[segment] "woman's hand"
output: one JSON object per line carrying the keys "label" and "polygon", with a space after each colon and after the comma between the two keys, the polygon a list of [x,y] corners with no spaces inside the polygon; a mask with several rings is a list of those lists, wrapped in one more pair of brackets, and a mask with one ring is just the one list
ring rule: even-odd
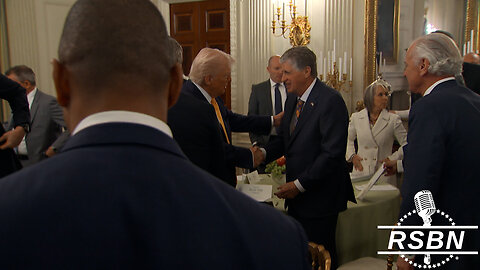
{"label": "woman's hand", "polygon": [[359,156],[360,155],[355,154],[352,159],[353,164],[355,169],[359,171],[363,171],[363,167],[361,161],[364,159]]}

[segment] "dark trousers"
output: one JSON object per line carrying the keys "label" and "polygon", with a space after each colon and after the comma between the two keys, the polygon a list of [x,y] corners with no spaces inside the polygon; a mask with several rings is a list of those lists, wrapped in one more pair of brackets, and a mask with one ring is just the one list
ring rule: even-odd
{"label": "dark trousers", "polygon": [[319,218],[304,218],[300,217],[294,213],[289,213],[289,215],[296,219],[301,224],[305,231],[309,241],[319,244],[323,245],[329,252],[331,257],[332,262],[331,269],[333,270],[338,267],[335,236],[336,236],[336,229],[338,214],[323,217]]}

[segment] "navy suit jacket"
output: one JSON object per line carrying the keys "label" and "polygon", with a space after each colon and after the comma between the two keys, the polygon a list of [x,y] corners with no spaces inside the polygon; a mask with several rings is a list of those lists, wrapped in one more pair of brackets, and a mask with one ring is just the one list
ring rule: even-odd
{"label": "navy suit jacket", "polygon": [[315,218],[335,214],[346,209],[348,200],[355,201],[351,182],[345,157],[348,129],[348,113],[345,103],[338,92],[317,80],[305,104],[292,134],[290,134],[290,124],[294,116],[298,97],[289,93],[285,105],[285,112],[280,129],[280,135],[265,147],[267,154],[267,163],[283,155],[286,157],[286,178],[288,182],[298,179],[306,191],[297,195],[294,199],[287,200],[289,211],[301,217],[308,218]]}
{"label": "navy suit jacket", "polygon": [[195,166],[184,155],[174,141],[162,132],[144,125],[121,123],[108,123],[89,127],[72,136],[61,153],[0,180],[0,269],[309,269],[307,258],[307,241],[301,227],[297,222],[272,208],[254,201]]}
{"label": "navy suit jacket", "polygon": [[213,106],[184,93],[181,93],[177,102],[168,112],[168,124],[172,131],[174,139],[179,145],[187,157],[196,165],[229,184],[235,187],[236,183],[235,178],[230,177],[226,167],[225,155],[221,131],[218,127],[217,120]]}
{"label": "navy suit jacket", "polygon": [[[0,98],[8,101],[12,111],[13,118],[17,124],[16,125],[30,124],[30,113],[25,89],[23,88],[17,83],[9,79],[1,73],[0,75]],[[0,178],[13,172],[20,169],[22,167],[12,149],[6,149],[4,150],[0,150]],[[2,136],[5,131],[2,124],[0,124],[0,136]]]}
{"label": "navy suit jacket", "polygon": [[[271,130],[271,117],[267,116],[247,116],[235,113],[225,107],[221,98],[217,97],[216,99],[224,122],[226,131],[230,142],[232,141],[231,132],[253,132],[263,134],[269,134]],[[250,150],[246,148],[238,147],[228,144],[221,126],[217,121],[218,126],[221,131],[224,143],[225,155],[230,178],[235,178],[235,166],[245,168],[251,169],[253,165],[252,154]],[[189,80],[183,84],[182,92],[192,96],[208,104],[209,103],[193,82]]]}
{"label": "navy suit jacket", "polygon": [[[480,186],[478,164],[478,156],[480,148],[480,96],[466,88],[458,85],[455,80],[451,80],[437,85],[431,93],[418,100],[411,109],[409,117],[408,143],[404,149],[404,181],[401,189],[402,197],[400,217],[415,209],[414,196],[419,190],[431,190],[436,208],[450,215],[457,225],[480,225],[480,207],[478,201]],[[461,256],[459,260],[450,262],[444,266],[450,269],[476,269],[479,264],[478,256]],[[480,238],[477,230],[476,237],[468,232],[465,236],[464,250],[480,250]],[[432,219],[432,225],[444,225],[446,220],[439,214],[433,214]],[[422,225],[423,221],[416,215],[405,220],[409,224]]]}

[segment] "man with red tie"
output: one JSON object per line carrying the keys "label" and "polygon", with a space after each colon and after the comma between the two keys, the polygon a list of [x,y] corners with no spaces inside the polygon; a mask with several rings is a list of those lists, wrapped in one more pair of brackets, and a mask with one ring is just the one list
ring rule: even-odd
{"label": "man with red tie", "polygon": [[332,270],[337,263],[335,249],[335,236],[338,213],[346,209],[348,200],[355,201],[352,187],[344,155],[346,150],[348,122],[348,112],[345,104],[340,94],[317,79],[316,55],[306,47],[295,47],[286,51],[281,58],[283,73],[282,79],[289,94],[285,104],[285,113],[280,127],[278,137],[265,146],[264,153],[256,150],[256,155],[266,155],[267,163],[283,155],[286,157],[286,177],[287,183],[279,187],[276,195],[281,198],[285,198],[289,214],[300,222],[306,231],[309,240],[325,246],[332,256]]}

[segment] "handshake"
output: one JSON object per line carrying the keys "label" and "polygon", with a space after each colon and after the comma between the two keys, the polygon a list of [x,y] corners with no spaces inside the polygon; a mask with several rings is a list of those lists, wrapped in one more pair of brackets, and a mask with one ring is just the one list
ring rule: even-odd
{"label": "handshake", "polygon": [[262,151],[258,146],[254,144],[251,148],[250,146],[250,151],[252,152],[253,156],[253,167],[256,168],[262,163],[263,163],[265,159],[265,155]]}

